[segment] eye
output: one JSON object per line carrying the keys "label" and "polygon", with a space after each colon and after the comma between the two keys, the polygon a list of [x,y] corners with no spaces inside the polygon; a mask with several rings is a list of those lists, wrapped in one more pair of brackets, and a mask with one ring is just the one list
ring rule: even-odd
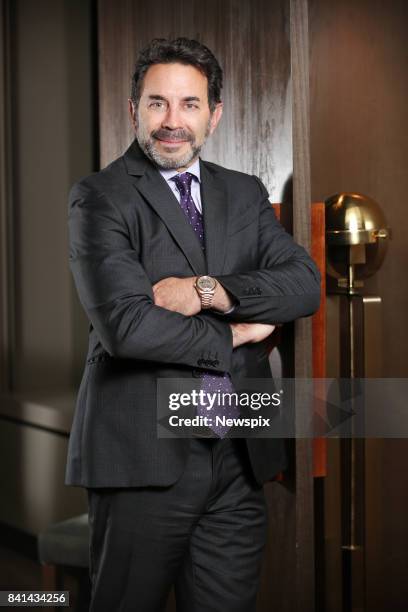
{"label": "eye", "polygon": [[187,102],[185,105],[185,106],[188,110],[197,109],[199,108],[197,104],[192,102]]}
{"label": "eye", "polygon": [[164,102],[160,101],[154,101],[149,104],[149,108],[151,108],[162,109],[164,106]]}

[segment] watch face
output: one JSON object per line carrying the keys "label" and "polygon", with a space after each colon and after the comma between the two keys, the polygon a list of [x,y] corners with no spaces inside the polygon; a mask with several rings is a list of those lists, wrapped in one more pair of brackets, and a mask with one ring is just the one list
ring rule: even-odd
{"label": "watch face", "polygon": [[205,291],[211,291],[215,289],[216,285],[216,280],[209,276],[202,276],[197,279],[197,286],[200,290]]}

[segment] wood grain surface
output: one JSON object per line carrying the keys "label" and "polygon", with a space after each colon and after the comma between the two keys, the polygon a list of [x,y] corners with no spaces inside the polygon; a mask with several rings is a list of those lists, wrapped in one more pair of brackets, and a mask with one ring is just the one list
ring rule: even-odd
{"label": "wood grain surface", "polygon": [[[205,147],[203,158],[225,166],[260,176],[269,191],[271,201],[284,202],[284,216],[291,226],[293,160],[292,151],[296,151],[295,175],[293,181],[293,226],[298,241],[310,249],[310,182],[307,123],[308,75],[302,72],[307,69],[307,3],[303,0],[255,0],[250,3],[237,0],[214,1],[159,0],[153,4],[142,1],[120,0],[98,0],[100,122],[100,158],[102,167],[122,153],[134,136],[126,113],[133,65],[138,51],[154,37],[190,36],[204,42],[216,55],[224,69],[225,85],[223,92],[225,111],[218,130]],[[263,612],[275,607],[281,612],[292,612],[297,608],[305,612],[313,609],[313,447],[311,441],[298,440],[296,444],[296,483],[290,476],[285,483],[269,483],[265,489],[269,512],[270,529],[266,548],[258,610]],[[297,325],[295,354],[297,375],[312,374],[312,342],[311,321]],[[292,105],[292,81],[296,86],[296,103]],[[295,37],[295,48],[291,57],[290,36]],[[168,610],[175,608],[171,600]]]}
{"label": "wood grain surface", "polygon": [[[309,0],[310,49],[312,198],[319,202],[340,191],[356,191],[370,196],[378,202],[386,216],[392,235],[384,265],[365,285],[365,293],[382,297],[382,321],[378,332],[382,348],[383,376],[389,378],[405,378],[408,374],[408,276],[406,272],[408,257],[408,220],[407,209],[408,175],[406,168],[408,153],[407,123],[408,117],[408,48],[407,44],[408,4],[405,0]],[[406,439],[367,440],[366,455],[366,568],[367,608],[368,612],[401,611],[407,609],[408,583],[406,576],[408,565],[408,488],[406,462],[408,444]],[[334,581],[339,569],[336,560],[336,508],[339,498],[335,488],[338,477],[338,448],[335,440],[330,440],[329,451],[330,480],[327,493],[327,517],[332,516],[326,536],[330,551],[326,566],[330,570],[326,612],[339,612],[338,586]]]}
{"label": "wood grain surface", "polygon": [[193,37],[207,45],[217,57],[224,72],[224,87],[222,95],[224,112],[220,125],[203,150],[203,158],[224,166],[260,176],[269,191],[272,201],[281,201],[285,186],[292,174],[290,59],[288,3],[283,0],[243,2],[238,0],[224,0],[221,4],[215,0],[185,2],[178,0],[158,0],[154,2],[123,0],[98,0],[99,42],[100,156],[102,167],[121,154],[132,140],[133,134],[127,113],[127,100],[129,96],[132,71],[138,52],[154,37]]}

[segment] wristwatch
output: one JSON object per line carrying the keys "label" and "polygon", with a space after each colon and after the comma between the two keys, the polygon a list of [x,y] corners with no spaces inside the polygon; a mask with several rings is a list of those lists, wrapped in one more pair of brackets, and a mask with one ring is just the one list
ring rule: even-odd
{"label": "wristwatch", "polygon": [[202,309],[207,309],[211,308],[217,285],[217,281],[210,276],[204,275],[197,278],[194,286],[201,300],[201,305]]}

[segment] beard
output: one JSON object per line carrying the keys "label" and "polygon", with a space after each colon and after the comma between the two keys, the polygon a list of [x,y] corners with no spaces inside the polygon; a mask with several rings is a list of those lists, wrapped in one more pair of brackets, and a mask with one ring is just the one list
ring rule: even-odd
{"label": "beard", "polygon": [[[176,169],[186,167],[198,156],[205,142],[210,130],[210,120],[206,129],[205,136],[202,143],[198,144],[194,135],[182,129],[176,130],[169,130],[161,128],[148,134],[139,126],[136,131],[136,137],[140,147],[147,157],[156,165],[161,169]],[[157,141],[161,139],[172,141],[183,140],[189,142],[190,150],[180,155],[172,151],[167,155],[162,153],[157,150]]]}

